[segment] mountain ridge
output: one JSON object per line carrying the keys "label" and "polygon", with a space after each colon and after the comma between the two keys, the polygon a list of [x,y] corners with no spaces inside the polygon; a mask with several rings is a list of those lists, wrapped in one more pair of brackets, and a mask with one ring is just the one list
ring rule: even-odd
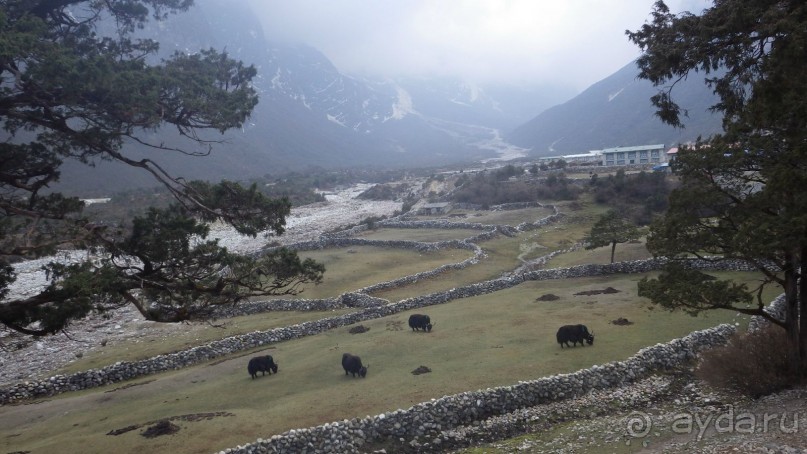
{"label": "mountain ridge", "polygon": [[656,115],[649,99],[658,91],[649,81],[638,79],[638,69],[632,61],[612,75],[594,84],[577,96],[562,104],[549,108],[528,122],[514,129],[505,137],[516,145],[531,149],[534,156],[582,153],[588,151],[623,146],[664,143],[667,147],[695,140],[698,136],[708,136],[722,131],[721,116],[710,111],[709,107],[717,102],[717,98],[702,81],[692,78],[683,81],[675,88],[674,95],[683,108],[687,108],[689,115],[684,119],[685,129],[677,129],[662,122]]}
{"label": "mountain ridge", "polygon": [[[253,83],[259,94],[259,104],[241,129],[227,131],[224,137],[207,133],[206,138],[219,141],[207,157],[191,157],[127,144],[124,151],[132,157],[153,159],[172,174],[191,179],[220,180],[243,180],[317,168],[324,169],[429,167],[466,164],[505,156],[539,156],[577,153],[614,146],[653,143],[671,144],[716,130],[714,116],[695,117],[697,127],[680,132],[665,126],[653,116],[649,99],[655,92],[648,82],[635,80],[637,71],[629,65],[576,95],[552,88],[477,84],[457,79],[426,77],[375,78],[343,74],[322,52],[305,44],[268,42],[261,25],[247,5],[217,0],[199,0],[195,8],[161,22],[152,22],[139,34],[162,42],[161,58],[176,52],[192,53],[210,47],[227,50],[230,56],[255,65],[259,72]],[[157,185],[149,175],[116,162],[96,162],[96,170],[75,162],[67,162],[58,188],[88,197],[101,197],[115,191]],[[169,131],[149,136],[156,142],[183,148],[181,138]],[[691,83],[694,101],[701,101],[711,94],[705,87]]]}

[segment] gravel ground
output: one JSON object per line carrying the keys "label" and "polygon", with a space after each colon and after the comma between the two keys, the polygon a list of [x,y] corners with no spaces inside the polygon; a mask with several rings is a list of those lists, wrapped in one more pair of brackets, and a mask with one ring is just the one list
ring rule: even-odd
{"label": "gravel ground", "polygon": [[0,329],[0,386],[11,384],[27,380],[50,377],[54,371],[75,360],[93,350],[146,338],[158,338],[168,336],[172,333],[191,329],[204,328],[199,324],[181,324],[159,323],[147,321],[130,305],[107,313],[103,316],[94,315],[73,323],[66,332],[51,336],[36,338],[25,336],[5,328]]}
{"label": "gravel ground", "polygon": [[[254,238],[238,234],[231,227],[221,224],[212,224],[210,237],[219,239],[220,244],[235,252],[242,253],[257,251],[270,242],[286,245],[297,242],[313,240],[317,238],[323,233],[355,225],[372,216],[390,216],[403,205],[399,202],[362,200],[354,198],[372,185],[360,185],[335,193],[326,195],[326,201],[291,209],[291,215],[286,218],[286,232],[280,236],[260,234]],[[47,283],[45,272],[41,270],[42,266],[55,259],[64,263],[69,263],[86,259],[89,254],[85,251],[65,251],[53,256],[27,261],[13,265],[18,275],[17,280],[10,289],[8,299],[22,298],[33,295]]]}
{"label": "gravel ground", "polygon": [[402,206],[401,202],[387,201],[371,201],[354,198],[373,185],[363,184],[335,193],[329,193],[325,195],[327,201],[308,205],[292,209],[291,215],[286,219],[286,232],[280,236],[273,236],[259,235],[255,238],[247,237],[238,234],[231,228],[222,224],[212,225],[211,236],[219,239],[221,244],[231,250],[242,253],[259,250],[270,241],[284,245],[305,241],[316,240],[322,233],[343,229],[357,224],[368,217],[391,216],[396,210],[400,210]]}
{"label": "gravel ground", "polygon": [[[536,407],[491,419],[478,426],[456,429],[465,432],[474,453],[535,453],[650,453],[660,452],[674,454],[705,453],[803,453],[807,444],[807,389],[800,387],[754,400],[714,390],[696,379],[688,370],[669,375],[655,376],[615,390],[593,392],[580,398]],[[495,437],[502,441],[483,443]],[[469,452],[461,449],[454,454]]]}
{"label": "gravel ground", "polygon": [[[0,386],[29,379],[48,377],[56,370],[91,350],[146,337],[165,337],[175,331],[202,328],[197,324],[169,324],[146,321],[133,307],[127,306],[100,316],[96,315],[72,324],[67,333],[33,339],[0,326]],[[402,207],[400,202],[359,200],[354,198],[370,185],[359,185],[337,193],[325,195],[328,201],[295,208],[288,218],[284,235],[267,239],[263,234],[253,238],[239,235],[233,230],[220,225],[213,226],[211,236],[219,238],[221,244],[234,251],[242,253],[258,250],[271,240],[284,244],[315,239],[322,233],[354,225],[371,216],[390,216]],[[31,296],[46,284],[46,276],[40,268],[54,257],[23,262],[15,265],[19,277],[8,298]],[[57,259],[64,262],[86,259],[86,252],[65,252],[58,255]]]}

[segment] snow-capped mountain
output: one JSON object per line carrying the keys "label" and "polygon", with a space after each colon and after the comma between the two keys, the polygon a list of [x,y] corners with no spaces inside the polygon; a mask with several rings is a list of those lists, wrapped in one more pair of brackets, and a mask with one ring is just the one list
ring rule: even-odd
{"label": "snow-capped mountain", "polygon": [[[271,43],[265,63],[259,65],[260,79],[255,85],[260,89],[263,106],[258,105],[257,112],[274,113],[272,121],[253,121],[263,130],[272,130],[272,136],[265,139],[281,148],[290,146],[279,142],[286,139],[288,128],[308,127],[308,135],[333,138],[332,147],[347,143],[351,144],[351,151],[365,163],[380,165],[411,165],[414,159],[425,165],[456,161],[466,161],[495,156],[497,151],[475,145],[481,138],[498,136],[501,129],[510,128],[530,118],[552,101],[546,99],[541,103],[540,92],[514,88],[493,88],[502,94],[499,100],[488,94],[485,88],[459,80],[445,79],[369,79],[350,76],[339,72],[323,54],[310,46]],[[296,125],[276,129],[274,125],[282,125],[281,117],[292,114]],[[298,146],[304,146],[297,137]]]}
{"label": "snow-capped mountain", "polygon": [[[173,173],[191,179],[243,179],[315,167],[329,169],[356,167],[422,167],[525,155],[531,151],[537,155],[576,153],[598,148],[651,143],[671,143],[719,129],[719,117],[703,113],[712,100],[707,88],[692,82],[691,100],[681,99],[692,115],[684,133],[663,125],[654,116],[649,100],[654,91],[649,83],[635,80],[636,68],[631,64],[573,98],[573,94],[556,88],[482,85],[451,78],[406,78],[380,79],[344,74],[319,50],[306,45],[267,41],[261,25],[246,3],[226,0],[199,0],[189,11],[149,25],[139,33],[160,42],[163,57],[176,51],[190,53],[211,47],[228,51],[229,55],[258,68],[254,84],[259,93],[259,103],[241,131],[228,131],[209,156],[192,158],[179,154],[152,155],[133,144],[126,152],[147,155]],[[154,185],[149,176],[123,165],[98,163],[103,172],[89,171],[83,164],[66,167],[63,180],[105,193],[109,187],[121,188]],[[169,131],[159,131],[151,140],[175,145],[178,138]],[[83,191],[89,197],[95,192]]]}
{"label": "snow-capped mountain", "polygon": [[[166,57],[176,51],[190,53],[209,48],[224,50],[231,56],[256,67],[259,72],[253,83],[259,94],[259,103],[241,131],[229,131],[210,155],[202,158],[162,153],[154,158],[174,174],[203,179],[240,179],[314,167],[327,168],[429,166],[491,158],[512,150],[502,140],[504,131],[528,120],[546,108],[569,97],[556,90],[539,90],[534,88],[482,86],[455,79],[374,79],[343,74],[324,54],[308,45],[268,42],[261,25],[246,3],[224,0],[199,0],[189,11],[171,16],[163,22],[152,22],[138,33],[161,43],[161,56]],[[154,184],[148,176],[123,166],[100,162],[104,172],[89,171],[81,165],[68,166],[64,181],[85,182],[92,188],[103,188],[109,185],[121,188]],[[178,140],[170,131],[160,131],[155,141],[173,143]],[[134,154],[149,154],[134,145],[128,151]],[[78,171],[80,178],[67,178]]]}
{"label": "snow-capped mountain", "polygon": [[314,112],[319,112],[329,121],[362,134],[371,134],[382,123],[403,119],[406,115],[414,113],[411,97],[405,90],[393,84],[385,83],[370,83],[340,73],[326,57],[314,49],[304,45],[284,45],[274,44],[268,50],[267,62],[261,66],[263,82],[261,83],[264,102],[272,103],[283,99],[296,101],[302,106]]}

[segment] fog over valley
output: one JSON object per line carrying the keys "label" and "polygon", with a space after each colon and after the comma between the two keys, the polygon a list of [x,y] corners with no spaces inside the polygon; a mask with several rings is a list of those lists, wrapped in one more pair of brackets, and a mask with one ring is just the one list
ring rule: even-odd
{"label": "fog over valley", "polygon": [[[176,51],[191,53],[214,46],[258,69],[254,84],[259,93],[259,103],[242,130],[207,136],[218,142],[208,157],[190,159],[183,155],[152,152],[133,143],[127,149],[135,156],[154,157],[169,171],[194,179],[251,178],[314,169],[425,167],[579,153],[611,147],[661,143],[670,145],[708,134],[719,128],[719,118],[706,110],[714,98],[698,77],[691,78],[678,89],[692,102],[687,105],[695,120],[683,131],[664,125],[655,117],[648,98],[656,91],[649,82],[637,80],[633,60],[639,53],[625,38],[624,30],[638,28],[648,18],[646,1],[616,2],[382,2],[357,1],[251,2],[237,3],[220,0],[199,0],[189,12],[147,24],[140,34],[160,41],[163,56]],[[125,166],[103,163],[104,175],[88,181],[85,165],[68,163],[65,175],[76,175],[69,187],[87,197],[105,197],[111,189],[124,189],[153,184],[149,177]],[[168,128],[154,132],[167,144],[184,145]],[[670,7],[698,10],[704,2],[675,0]]]}

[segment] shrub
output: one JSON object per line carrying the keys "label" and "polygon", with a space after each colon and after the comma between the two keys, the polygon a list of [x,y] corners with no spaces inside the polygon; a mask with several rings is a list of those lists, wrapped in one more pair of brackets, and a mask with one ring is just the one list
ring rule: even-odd
{"label": "shrub", "polygon": [[517,202],[532,202],[538,200],[573,200],[577,199],[582,189],[573,181],[561,173],[550,174],[544,182],[512,181],[500,177],[510,175],[524,169],[512,167],[511,171],[504,170],[496,172],[492,175],[479,174],[465,183],[450,196],[454,202],[476,204],[486,206]]}
{"label": "shrub", "polygon": [[626,213],[638,225],[648,225],[655,214],[665,212],[668,205],[668,196],[674,185],[667,178],[665,174],[640,172],[636,174],[627,175],[623,169],[619,169],[616,174],[601,178],[595,174],[590,178],[588,187],[592,192],[596,203],[609,205]]}
{"label": "shrub", "polygon": [[777,326],[771,325],[751,333],[735,334],[725,346],[713,348],[703,353],[696,371],[696,376],[712,386],[731,390],[756,398],[781,390],[800,381],[799,374],[791,368],[789,360],[792,349],[785,330]]}

